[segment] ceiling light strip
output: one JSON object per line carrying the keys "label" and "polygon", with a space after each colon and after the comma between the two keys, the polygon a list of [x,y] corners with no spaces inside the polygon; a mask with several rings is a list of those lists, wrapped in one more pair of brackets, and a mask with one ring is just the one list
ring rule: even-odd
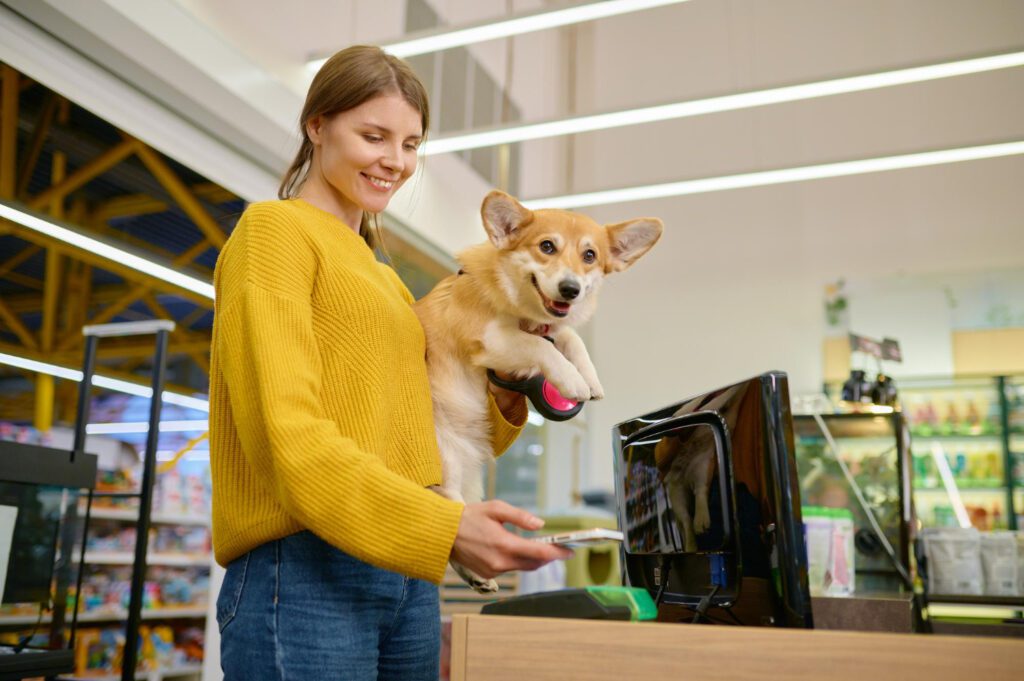
{"label": "ceiling light strip", "polygon": [[[83,375],[81,371],[0,352],[0,364],[7,365],[76,382],[81,382]],[[94,375],[92,381],[94,386],[146,398],[152,398],[152,388],[113,378],[98,375]],[[203,399],[168,391],[163,391],[162,396],[163,402],[209,413],[209,404],[208,400]]]}
{"label": "ceiling light strip", "polygon": [[208,283],[147,259],[54,223],[37,215],[4,203],[0,202],[0,217],[9,220],[32,230],[160,280],[164,281],[212,300],[214,299],[214,287]]}
{"label": "ceiling light strip", "polygon": [[1015,67],[1024,66],[1024,51],[971,59],[755,91],[704,99],[679,102],[649,107],[577,117],[427,140],[424,146],[424,155],[431,155],[594,131],[757,107],[870,90]]}
{"label": "ceiling light strip", "polygon": [[1006,143],[935,151],[903,155],[765,171],[603,191],[534,199],[521,202],[528,208],[569,208],[585,207],[752,187],[773,185],[818,179],[847,176],[1024,154],[1024,140]]}
{"label": "ceiling light strip", "polygon": [[[380,46],[387,52],[401,58],[430,53],[467,45],[615,16],[685,2],[689,0],[606,0],[598,2],[589,2],[550,11],[543,10],[497,21],[489,21],[453,30],[431,30],[410,38]],[[326,57],[308,61],[307,66],[312,70],[318,70],[326,61]]]}

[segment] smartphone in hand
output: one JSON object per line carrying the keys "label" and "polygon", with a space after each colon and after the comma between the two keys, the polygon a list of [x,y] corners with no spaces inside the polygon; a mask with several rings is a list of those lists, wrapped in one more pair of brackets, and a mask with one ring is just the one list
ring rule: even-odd
{"label": "smartphone in hand", "polygon": [[534,540],[574,548],[604,543],[610,541],[623,541],[624,537],[620,531],[603,528],[593,528],[589,529],[573,531],[549,535],[535,536]]}

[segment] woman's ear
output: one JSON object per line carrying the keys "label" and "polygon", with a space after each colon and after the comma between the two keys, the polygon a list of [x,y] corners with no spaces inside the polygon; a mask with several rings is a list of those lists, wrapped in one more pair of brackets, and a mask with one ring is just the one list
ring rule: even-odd
{"label": "woman's ear", "polygon": [[306,121],[305,126],[306,134],[309,140],[315,145],[319,145],[321,141],[321,132],[324,121],[324,117],[321,115],[316,115],[311,117]]}

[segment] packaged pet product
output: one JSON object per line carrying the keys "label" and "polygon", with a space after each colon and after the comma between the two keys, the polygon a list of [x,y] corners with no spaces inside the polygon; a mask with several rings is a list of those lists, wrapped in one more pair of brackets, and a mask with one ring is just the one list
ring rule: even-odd
{"label": "packaged pet product", "polygon": [[929,592],[934,594],[957,595],[981,595],[983,590],[980,543],[980,534],[976,528],[925,528],[922,532],[929,578]]}
{"label": "packaged pet product", "polygon": [[1017,545],[1018,569],[1018,595],[1024,596],[1024,531],[1017,531],[1015,534]]}
{"label": "packaged pet product", "polygon": [[802,510],[806,546],[808,555],[808,578],[810,591],[812,596],[822,596],[825,592],[825,575],[829,568],[829,560],[832,543],[832,520],[826,508],[815,506],[804,506]]}
{"label": "packaged pet product", "polygon": [[1018,554],[1017,540],[1014,532],[1002,531],[996,531],[980,534],[980,548],[983,573],[984,594],[992,596],[1013,596],[1018,595]]}
{"label": "packaged pet product", "polygon": [[829,571],[826,577],[826,594],[832,596],[842,596],[851,595],[855,589],[854,523],[852,514],[848,509],[842,508],[827,509],[832,522],[832,532],[831,536],[832,548],[830,559]]}

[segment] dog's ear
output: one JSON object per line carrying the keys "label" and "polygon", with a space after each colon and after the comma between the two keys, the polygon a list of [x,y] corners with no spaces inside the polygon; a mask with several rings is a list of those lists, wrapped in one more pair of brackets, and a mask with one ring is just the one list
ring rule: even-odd
{"label": "dog's ear", "polygon": [[516,199],[505,193],[494,189],[485,198],[482,205],[481,212],[483,223],[490,239],[495,246],[500,249],[507,247],[514,238],[516,231],[532,222],[534,216],[532,212],[521,205]]}
{"label": "dog's ear", "polygon": [[611,255],[605,267],[606,273],[621,271],[626,269],[655,245],[663,232],[663,224],[661,220],[656,218],[640,218],[607,226],[608,235],[611,248]]}

